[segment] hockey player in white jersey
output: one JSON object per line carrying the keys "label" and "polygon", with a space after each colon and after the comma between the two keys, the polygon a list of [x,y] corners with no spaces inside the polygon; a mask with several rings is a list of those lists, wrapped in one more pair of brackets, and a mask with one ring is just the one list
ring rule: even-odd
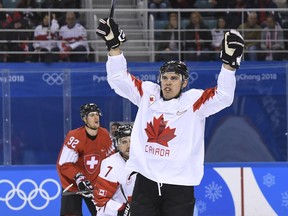
{"label": "hockey player in white jersey", "polygon": [[217,81],[217,86],[205,90],[197,89],[184,90],[188,83],[189,73],[185,63],[180,61],[171,61],[164,64],[160,69],[158,84],[148,81],[141,81],[127,71],[127,63],[123,53],[119,47],[126,39],[125,34],[111,18],[100,19],[96,33],[103,38],[109,51],[106,66],[108,83],[117,94],[128,99],[139,108],[135,120],[131,140],[130,158],[125,167],[132,172],[138,172],[132,197],[131,210],[131,216],[192,216],[195,203],[194,186],[199,185],[203,176],[204,168],[204,139],[205,119],[211,115],[216,113],[232,104],[236,85],[235,70],[239,68],[244,46],[244,41],[240,33],[235,30],[230,30],[223,35],[222,49],[220,57],[223,63]]}
{"label": "hockey player in white jersey", "polygon": [[130,211],[130,204],[136,175],[131,175],[125,168],[126,161],[129,159],[130,142],[130,138],[132,130],[132,126],[129,124],[126,124],[119,126],[115,132],[115,136],[118,152],[114,154],[102,161],[99,175],[96,180],[96,183],[94,187],[94,199],[96,206],[97,212],[97,216],[128,216]]}

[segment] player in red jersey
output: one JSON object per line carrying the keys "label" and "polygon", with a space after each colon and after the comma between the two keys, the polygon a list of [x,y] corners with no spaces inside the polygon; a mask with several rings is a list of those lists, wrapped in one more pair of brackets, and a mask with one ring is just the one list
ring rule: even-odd
{"label": "player in red jersey", "polygon": [[95,216],[97,212],[93,203],[91,200],[93,187],[96,182],[96,179],[99,173],[102,160],[111,155],[114,151],[110,135],[107,129],[100,127],[100,116],[102,116],[101,111],[97,105],[93,103],[89,103],[81,106],[80,112],[81,117],[85,124],[85,126],[69,131],[65,139],[57,161],[57,169],[63,189],[68,188],[68,192],[87,191],[84,193],[66,196],[62,196],[61,201],[61,216],[82,216],[82,199],[84,199],[91,215]]}

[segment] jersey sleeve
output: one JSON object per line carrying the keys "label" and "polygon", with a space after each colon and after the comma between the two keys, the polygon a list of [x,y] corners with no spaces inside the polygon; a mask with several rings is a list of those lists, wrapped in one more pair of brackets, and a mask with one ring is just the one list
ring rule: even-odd
{"label": "jersey sleeve", "polygon": [[93,192],[97,210],[103,213],[110,215],[117,215],[118,210],[122,205],[124,203],[119,203],[116,201],[112,199],[112,198],[116,192],[119,186],[118,177],[118,172],[117,165],[112,163],[115,161],[110,159],[112,158],[108,158],[104,160],[103,159],[101,166],[100,172],[98,177],[97,178],[96,183],[94,186],[94,192]]}
{"label": "jersey sleeve", "polygon": [[204,90],[198,100],[194,103],[193,108],[194,111],[199,115],[205,117],[207,117],[218,112],[223,109],[229,106],[233,103],[235,88],[236,86],[235,71],[231,71],[226,69],[222,66],[221,70],[219,74],[217,82],[217,86]]}
{"label": "jersey sleeve", "polygon": [[127,71],[127,63],[123,53],[117,56],[108,56],[108,60],[106,64],[107,78],[107,80],[111,88],[119,95],[125,98],[130,100],[131,102],[137,106],[139,106],[141,98],[143,94],[142,81],[131,74]]}
{"label": "jersey sleeve", "polygon": [[58,163],[60,167],[61,171],[62,174],[66,176],[70,179],[73,179],[79,169],[77,167],[77,162],[79,157],[80,147],[82,143],[81,139],[77,138],[77,135],[73,134],[74,133],[69,132],[66,137],[64,141],[63,147],[61,152],[60,155]]}

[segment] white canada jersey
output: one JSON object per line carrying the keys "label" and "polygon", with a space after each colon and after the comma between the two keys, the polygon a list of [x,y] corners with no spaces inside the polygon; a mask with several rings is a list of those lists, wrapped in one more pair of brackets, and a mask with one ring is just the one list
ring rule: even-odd
{"label": "white canada jersey", "polygon": [[[72,49],[73,50],[77,47],[81,45],[85,47],[88,52],[89,50],[89,48],[87,40],[87,31],[81,24],[77,23],[76,23],[73,28],[68,28],[68,26],[66,25],[62,26],[59,31],[59,34],[60,40],[64,41],[69,43],[69,45]],[[63,49],[62,42],[59,42],[58,45],[59,49],[61,50]]]}
{"label": "white canada jersey", "polygon": [[34,40],[33,45],[34,49],[43,48],[45,48],[51,51],[51,49],[57,47],[57,41],[56,43],[59,26],[58,21],[55,19],[53,19],[52,22],[51,27],[47,27],[42,25],[42,24],[37,26],[34,31]]}
{"label": "white canada jersey", "polygon": [[156,182],[169,184],[190,186],[199,185],[203,175],[204,165],[204,138],[205,118],[232,104],[233,100],[236,83],[235,76],[235,71],[226,70],[222,65],[218,78],[217,87],[211,88],[204,91],[199,89],[191,89],[182,93],[179,98],[164,101],[160,95],[160,86],[150,81],[142,81],[127,72],[127,63],[123,54],[116,56],[108,56],[108,60],[106,64],[108,82],[117,94],[128,99],[134,104],[138,106],[138,110],[131,135],[130,157],[125,167],[131,171],[139,172],[147,178]]}
{"label": "white canada jersey", "polygon": [[94,198],[96,205],[97,212],[97,216],[106,216],[110,215],[113,216],[117,216],[119,208],[124,204],[127,203],[127,200],[131,201],[136,175],[131,175],[125,168],[126,161],[122,157],[119,152],[114,154],[103,160],[101,165],[100,172],[99,176],[97,178],[96,183],[94,187]]}

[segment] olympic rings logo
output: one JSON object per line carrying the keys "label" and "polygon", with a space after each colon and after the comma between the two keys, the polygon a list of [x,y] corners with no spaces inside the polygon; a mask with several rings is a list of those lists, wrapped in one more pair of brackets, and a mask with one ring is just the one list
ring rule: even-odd
{"label": "olympic rings logo", "polygon": [[63,74],[64,73],[44,73],[42,76],[43,81],[44,81],[49,85],[62,85],[64,81]]}
{"label": "olympic rings logo", "polygon": [[193,84],[198,78],[198,73],[194,72],[190,72],[189,75],[189,84]]}
{"label": "olympic rings logo", "polygon": [[[11,190],[8,191],[4,197],[1,197],[1,192],[0,195],[0,201],[1,201],[5,202],[8,208],[12,210],[20,210],[24,208],[27,203],[27,201],[31,208],[32,208],[36,210],[41,210],[47,207],[50,201],[55,199],[60,195],[61,191],[61,187],[57,181],[53,179],[46,179],[41,182],[39,186],[39,188],[36,182],[30,179],[23,179],[23,180],[19,182],[17,186],[15,186],[13,182],[7,179],[3,179],[1,180],[0,181],[0,185],[5,183],[11,186]],[[55,195],[49,195],[48,191],[43,188],[45,184],[49,183],[49,182],[56,185],[56,191]],[[44,204],[36,206],[32,201],[38,196],[40,196],[45,200]],[[27,195],[27,189],[26,192],[22,189],[20,188],[26,183],[27,185],[27,183],[32,184],[33,188]],[[11,201],[12,203],[14,196],[16,200],[21,199],[21,203],[23,203],[16,206],[12,206]],[[17,204],[19,203],[18,201]]]}

